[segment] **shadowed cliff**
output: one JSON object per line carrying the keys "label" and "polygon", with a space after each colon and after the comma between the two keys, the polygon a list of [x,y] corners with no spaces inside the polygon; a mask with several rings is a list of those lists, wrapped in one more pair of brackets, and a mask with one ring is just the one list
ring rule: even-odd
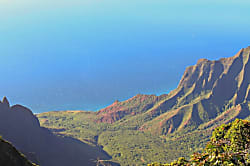
{"label": "shadowed cliff", "polygon": [[0,165],[3,166],[35,166],[35,164],[33,164],[25,158],[26,157],[22,154],[14,147],[9,143],[0,138]]}
{"label": "shadowed cliff", "polygon": [[7,98],[4,98],[2,102],[0,102],[0,133],[2,137],[12,143],[16,148],[22,152],[31,160],[42,166],[53,166],[57,165],[66,166],[72,165],[76,166],[89,165],[96,165],[95,161],[97,158],[106,159],[110,158],[101,148],[95,147],[90,146],[72,138],[62,137],[56,136],[49,131],[48,129],[41,127],[38,120],[32,113],[28,108],[18,105],[10,106]]}

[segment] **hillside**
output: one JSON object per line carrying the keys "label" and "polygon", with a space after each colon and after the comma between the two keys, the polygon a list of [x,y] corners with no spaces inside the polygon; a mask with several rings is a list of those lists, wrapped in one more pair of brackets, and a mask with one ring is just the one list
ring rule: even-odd
{"label": "hillside", "polygon": [[96,165],[96,161],[98,158],[103,159],[109,159],[110,157],[103,151],[98,147],[94,147],[84,143],[72,138],[66,137],[57,136],[51,133],[48,129],[41,127],[38,120],[28,108],[18,105],[10,106],[7,98],[4,98],[2,102],[0,102],[0,133],[2,137],[6,140],[10,142],[20,151],[26,155],[28,159],[42,166],[53,166],[57,165],[64,166],[72,165],[77,166],[82,166],[82,163],[86,163],[88,165]]}
{"label": "hillside", "polygon": [[35,166],[35,164],[33,164],[28,160],[27,160],[23,154],[22,154],[14,147],[9,143],[0,138],[0,165],[3,166]]}
{"label": "hillside", "polygon": [[112,160],[121,163],[121,165],[139,165],[149,163],[154,161],[159,162],[169,162],[181,156],[189,156],[194,151],[201,150],[205,145],[211,135],[214,128],[222,124],[230,122],[237,118],[246,119],[250,119],[250,58],[250,46],[239,51],[235,56],[214,61],[203,59],[199,60],[196,65],[188,67],[184,73],[177,88],[168,94],[159,96],[151,95],[137,95],[132,98],[122,102],[116,101],[111,105],[97,112],[76,111],[52,112],[44,113],[37,115],[42,125],[57,134],[70,136],[88,144],[102,146],[105,151],[112,156]]}
{"label": "hillside", "polygon": [[231,123],[222,125],[214,130],[212,136],[206,146],[201,153],[194,152],[191,156],[190,160],[184,159],[186,158],[181,157],[177,160],[168,164],[164,164],[156,163],[148,164],[148,166],[182,166],[201,165],[205,165],[209,166],[216,165],[241,165],[248,166],[250,163],[250,121],[237,119]]}

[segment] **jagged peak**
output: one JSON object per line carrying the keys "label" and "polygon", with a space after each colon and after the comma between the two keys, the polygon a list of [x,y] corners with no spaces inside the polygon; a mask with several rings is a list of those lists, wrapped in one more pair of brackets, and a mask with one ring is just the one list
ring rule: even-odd
{"label": "jagged peak", "polygon": [[245,48],[243,49],[246,50],[250,51],[250,46],[249,46]]}
{"label": "jagged peak", "polygon": [[210,62],[210,60],[203,58],[201,59],[199,59],[197,63],[198,64],[206,62]]}
{"label": "jagged peak", "polygon": [[242,58],[244,53],[244,49],[245,50],[243,47],[242,49],[239,49],[241,50],[237,52],[233,57],[225,58],[223,59],[226,60],[234,60],[238,58]]}
{"label": "jagged peak", "polygon": [[250,46],[247,47],[243,49],[243,54],[242,52],[243,57],[249,57],[250,55]]}
{"label": "jagged peak", "polygon": [[250,55],[250,46],[243,48],[237,52],[237,54],[231,57],[225,58],[221,58],[218,60],[210,60],[203,58],[198,60],[196,64],[192,66],[187,67],[181,80],[179,85],[183,85],[183,83],[186,79],[186,78],[194,73],[194,71],[202,69],[203,68],[198,68],[205,64],[209,63],[213,64],[220,63],[224,66],[224,70],[227,71],[234,61],[234,60],[238,58],[242,58],[245,59],[250,60],[250,58],[248,58]]}
{"label": "jagged peak", "polygon": [[248,46],[248,47],[240,49],[240,51],[234,56],[230,58],[234,58],[243,57],[243,58],[249,56],[250,54],[250,46]]}
{"label": "jagged peak", "polygon": [[[203,63],[210,62],[220,62],[224,64],[225,63],[231,63],[232,61],[233,60],[239,57],[243,57],[244,58],[248,56],[250,56],[250,46],[248,46],[248,47],[240,49],[234,56],[225,58],[221,58],[218,60],[209,60],[205,58],[200,59],[198,60],[196,65]],[[194,66],[190,66],[188,67],[192,67]]]}
{"label": "jagged peak", "polygon": [[117,105],[120,101],[119,100],[116,100],[110,105],[111,107]]}
{"label": "jagged peak", "polygon": [[119,100],[115,100],[113,104],[115,104],[119,103]]}
{"label": "jagged peak", "polygon": [[3,104],[9,107],[10,105],[8,100],[6,96],[4,96],[2,102]]}

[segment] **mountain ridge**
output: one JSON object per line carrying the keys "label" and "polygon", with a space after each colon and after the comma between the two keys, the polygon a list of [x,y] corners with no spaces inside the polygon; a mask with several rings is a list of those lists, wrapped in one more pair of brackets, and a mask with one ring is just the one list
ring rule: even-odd
{"label": "mountain ridge", "polygon": [[[154,117],[158,116],[167,111],[173,109],[174,106],[179,109],[172,111],[176,113],[180,112],[179,116],[183,116],[181,110],[186,109],[184,110],[193,109],[188,116],[195,117],[198,124],[202,122],[206,118],[212,119],[220,113],[227,108],[222,108],[226,103],[222,101],[232,100],[230,104],[231,106],[235,106],[249,100],[250,93],[249,92],[250,88],[249,84],[250,80],[246,72],[250,73],[249,62],[249,57],[250,47],[240,50],[235,56],[212,61],[205,59],[198,60],[197,64],[193,66],[187,67],[179,84],[178,87],[167,95],[159,96],[154,96],[154,101],[148,101],[144,104],[143,102],[136,103],[147,109],[135,109],[141,113],[150,110],[149,116]],[[115,103],[105,108],[98,111],[96,115],[101,116],[97,121],[98,122],[114,123],[116,121],[121,119],[127,115],[137,113],[132,111],[134,106],[130,107],[125,110],[122,106],[130,102],[135,102],[141,98],[141,96],[147,100],[151,95],[137,95],[123,102]],[[210,107],[210,110],[203,113],[205,115],[197,115],[197,108],[206,107],[207,110]],[[200,97],[203,99],[199,99],[195,102],[196,97]],[[156,107],[153,103],[157,103],[160,105]],[[190,102],[194,102],[196,103],[189,106]],[[184,121],[182,128],[186,126]],[[225,83],[225,81],[232,82],[230,83]],[[239,95],[245,92],[245,95]],[[238,71],[235,69],[239,67]],[[215,112],[211,110],[218,110]],[[209,104],[213,102],[213,105]],[[109,119],[104,121],[103,119]]]}
{"label": "mountain ridge", "polygon": [[[205,59],[198,60],[197,64],[192,66],[187,67],[176,89],[167,94],[158,96],[152,95],[137,95],[125,101],[115,102],[111,105],[96,112],[52,112],[37,114],[39,120],[45,122],[40,125],[53,129],[55,134],[69,135],[84,142],[102,146],[105,151],[112,156],[112,161],[118,162],[122,165],[128,165],[143,164],[153,162],[169,162],[181,156],[187,157],[194,151],[198,151],[203,148],[211,135],[213,130],[221,124],[228,123],[237,118],[246,119],[250,119],[250,58],[250,46],[241,50],[234,56],[213,61]],[[77,130],[69,129],[72,125],[76,126]]]}

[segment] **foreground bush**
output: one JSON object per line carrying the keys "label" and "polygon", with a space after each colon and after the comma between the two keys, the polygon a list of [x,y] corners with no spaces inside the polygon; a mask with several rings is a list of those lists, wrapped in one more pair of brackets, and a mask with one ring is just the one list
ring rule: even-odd
{"label": "foreground bush", "polygon": [[162,164],[156,163],[148,164],[148,166],[176,166],[203,165],[207,166],[212,165],[223,165],[234,166],[232,165],[246,166],[250,165],[250,121],[237,119],[234,122],[227,124],[222,125],[214,130],[211,139],[207,144],[207,145],[203,151],[203,153],[195,153],[191,156],[190,160],[187,160],[183,157],[169,164]]}

